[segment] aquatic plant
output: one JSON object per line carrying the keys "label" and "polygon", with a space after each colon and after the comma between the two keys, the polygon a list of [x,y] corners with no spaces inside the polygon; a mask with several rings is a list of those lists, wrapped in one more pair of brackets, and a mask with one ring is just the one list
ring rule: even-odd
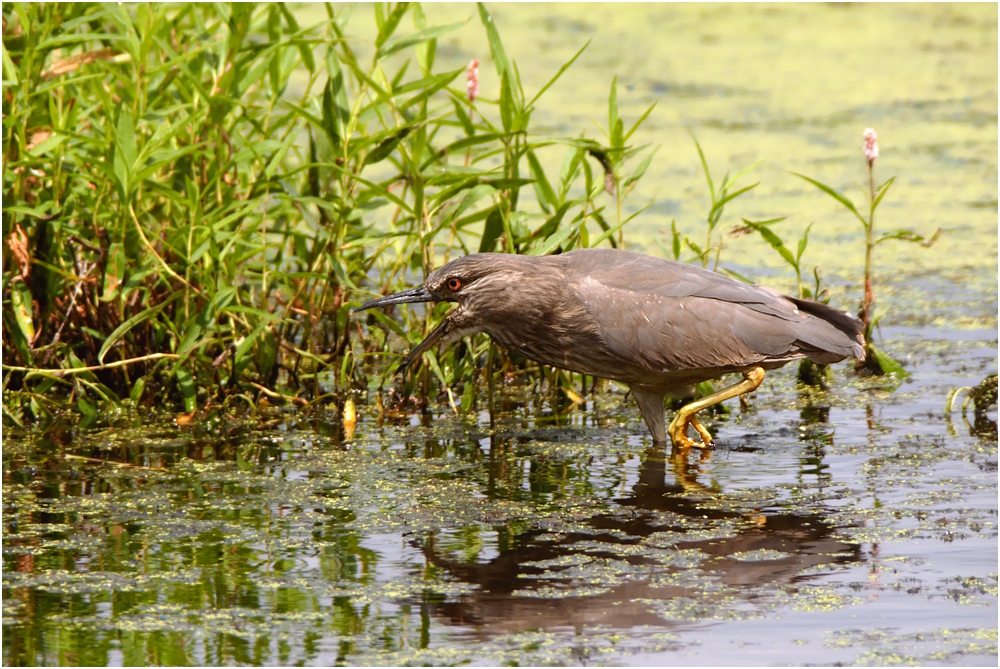
{"label": "aquatic plant", "polygon": [[[721,219],[727,205],[739,197],[755,189],[760,181],[735,190],[736,184],[741,178],[761,165],[764,161],[759,161],[740,170],[732,176],[727,172],[717,187],[701,145],[692,132],[692,139],[695,144],[709,191],[710,207],[705,220],[706,238],[704,244],[700,245],[689,237],[678,232],[676,224],[672,224],[672,254],[675,260],[679,260],[681,253],[681,243],[696,255],[690,261],[699,262],[706,269],[711,261],[713,271],[721,271],[746,282],[750,280],[729,269],[719,266],[725,239],[741,234],[724,234],[720,226]],[[784,219],[775,219],[769,223]]]}
{"label": "aquatic plant", "polygon": [[815,186],[836,200],[858,218],[865,230],[864,292],[858,315],[865,325],[865,335],[867,343],[867,359],[856,367],[859,372],[874,374],[891,374],[902,377],[909,376],[901,364],[875,345],[872,336],[879,321],[886,313],[885,309],[874,310],[876,301],[872,282],[874,249],[880,244],[892,240],[906,241],[930,247],[940,235],[940,228],[928,238],[906,229],[900,229],[875,237],[875,212],[895,180],[895,175],[876,187],[874,175],[874,165],[879,155],[876,131],[868,127],[863,134],[864,141],[862,148],[867,164],[867,188],[862,188],[868,200],[867,212],[864,216],[849,198],[835,189],[810,177],[795,172],[791,173]]}
{"label": "aquatic plant", "polygon": [[[622,241],[622,202],[646,168],[621,172],[641,148],[626,144],[645,116],[624,133],[612,85],[608,146],[589,138],[536,135],[530,123],[534,105],[584,51],[586,44],[533,96],[528,96],[485,5],[478,7],[497,77],[488,83],[475,67],[440,71],[435,58],[438,39],[468,23],[429,26],[419,3],[374,4],[376,31],[368,45],[345,37],[354,8],[328,5],[325,20],[304,27],[286,5],[105,5],[77,3],[4,5],[3,420],[21,424],[73,408],[91,423],[133,406],[162,407],[209,413],[253,411],[259,401],[346,404],[354,391],[381,386],[390,370],[369,365],[376,357],[395,356],[385,329],[350,322],[349,313],[369,292],[393,292],[457,253],[497,250],[514,253],[544,253]],[[496,354],[482,338],[456,351],[431,354],[396,396],[460,393],[469,409],[480,373],[526,373],[540,382],[543,372]],[[372,319],[410,342],[441,318],[439,311],[396,319],[377,314]],[[605,185],[614,181],[617,219],[605,218]],[[544,166],[560,148],[566,154],[559,177],[552,179]],[[479,94],[489,83],[500,93],[491,99]],[[608,174],[595,179],[591,160]]]}

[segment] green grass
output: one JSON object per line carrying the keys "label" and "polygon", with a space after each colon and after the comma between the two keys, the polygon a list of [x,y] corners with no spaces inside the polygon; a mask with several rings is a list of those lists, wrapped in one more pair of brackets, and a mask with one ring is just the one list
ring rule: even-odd
{"label": "green grass", "polygon": [[[532,107],[575,57],[539,91],[524,91],[518,71],[484,5],[478,11],[501,86],[499,100],[468,99],[465,70],[441,71],[435,66],[436,39],[465,24],[429,27],[418,4],[377,4],[373,56],[362,63],[344,37],[352,9],[328,5],[326,22],[302,27],[285,5],[119,4],[4,4],[3,421],[22,424],[71,410],[91,422],[134,407],[245,412],[262,398],[343,401],[353,390],[385,385],[392,366],[368,364],[374,356],[392,355],[386,332],[395,332],[413,345],[446,311],[365,316],[364,323],[351,322],[351,308],[372,295],[409,287],[445,259],[470,252],[548,253],[623,240],[622,202],[648,166],[654,151],[635,144],[644,115],[627,127],[618,114],[615,81],[610,84],[608,129],[601,139],[538,136],[531,131]],[[405,382],[403,393],[445,394],[469,410],[483,369],[517,371],[518,366],[478,336],[469,345],[431,355]],[[565,154],[560,174],[545,174],[538,150]]]}

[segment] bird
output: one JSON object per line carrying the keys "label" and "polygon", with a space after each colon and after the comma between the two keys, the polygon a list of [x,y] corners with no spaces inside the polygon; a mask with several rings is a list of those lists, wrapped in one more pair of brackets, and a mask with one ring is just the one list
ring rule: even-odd
{"label": "bird", "polygon": [[[768,287],[742,282],[697,266],[614,248],[589,248],[542,256],[495,253],[472,254],[455,259],[427,275],[423,286],[367,302],[358,311],[407,303],[454,301],[459,305],[399,363],[401,373],[434,344],[447,345],[469,335],[484,332],[500,345],[538,363],[627,384],[655,443],[666,443],[667,437],[678,447],[714,448],[713,436],[696,417],[700,410],[758,389],[767,372],[804,357],[820,364],[831,364],[852,357],[860,361],[865,357],[864,325],[858,318],[827,304],[788,296]],[[668,426],[665,421],[666,398],[693,398],[696,384],[739,372],[743,378],[732,385],[682,406]],[[700,442],[689,437],[689,426],[697,432]]]}

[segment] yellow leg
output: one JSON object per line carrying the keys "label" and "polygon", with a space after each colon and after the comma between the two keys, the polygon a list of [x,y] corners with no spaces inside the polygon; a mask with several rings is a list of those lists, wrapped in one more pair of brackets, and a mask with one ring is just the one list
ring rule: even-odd
{"label": "yellow leg", "polygon": [[[699,411],[725,400],[751,392],[759,387],[765,376],[763,368],[755,367],[743,373],[745,378],[736,384],[721,390],[709,396],[690,403],[680,409],[668,427],[667,431],[673,443],[679,446],[690,447],[708,448],[714,445],[711,435],[700,423],[694,415]],[[693,425],[703,440],[700,444],[687,436],[687,424]]]}

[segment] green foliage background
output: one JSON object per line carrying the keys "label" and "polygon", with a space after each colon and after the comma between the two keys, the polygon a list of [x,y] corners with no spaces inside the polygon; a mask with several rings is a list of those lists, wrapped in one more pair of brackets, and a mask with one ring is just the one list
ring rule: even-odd
{"label": "green foliage background", "polygon": [[[357,362],[388,350],[384,329],[353,326],[348,317],[368,290],[392,292],[454,255],[478,251],[540,253],[621,241],[622,201],[647,168],[654,152],[632,144],[643,116],[628,128],[618,116],[615,81],[611,83],[608,126],[602,139],[536,136],[530,128],[533,105],[577,57],[572,57],[540,91],[526,91],[485,6],[478,7],[500,86],[499,100],[468,100],[465,69],[439,73],[435,67],[436,39],[465,24],[428,26],[419,4],[376,4],[375,56],[361,63],[344,35],[353,9],[329,4],[325,22],[303,27],[284,4],[103,5],[82,3],[4,5],[4,95],[4,417],[18,424],[72,407],[87,416],[131,406],[253,406],[260,396],[306,402],[369,385]],[[451,387],[481,365],[488,343],[482,337],[473,348],[430,355],[421,379],[423,394]],[[414,343],[441,315],[435,310],[403,321],[375,313],[371,318]],[[566,157],[559,174],[546,174],[535,151],[559,144]]]}

